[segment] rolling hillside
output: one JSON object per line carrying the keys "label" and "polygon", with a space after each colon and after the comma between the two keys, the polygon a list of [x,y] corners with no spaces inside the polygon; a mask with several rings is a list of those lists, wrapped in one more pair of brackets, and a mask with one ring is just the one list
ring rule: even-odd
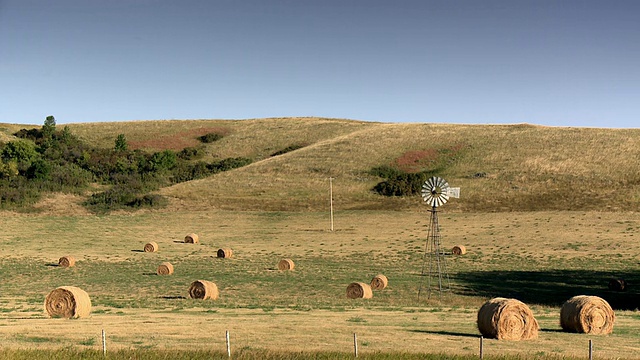
{"label": "rolling hillside", "polygon": [[[151,150],[174,149],[198,145],[197,136],[213,131],[225,133],[225,138],[206,145],[206,161],[241,156],[255,160],[249,166],[161,189],[159,193],[171,199],[169,210],[225,209],[248,210],[326,211],[329,204],[329,178],[332,178],[335,210],[375,209],[424,211],[425,206],[419,197],[384,197],[370,191],[382,179],[369,173],[373,167],[389,165],[409,171],[434,170],[454,187],[461,187],[461,198],[451,200],[445,211],[466,211],[606,210],[611,211],[640,211],[640,129],[563,128],[528,125],[469,125],[378,123],[336,119],[310,118],[271,118],[247,120],[180,120],[69,124],[71,131],[82,139],[103,147],[112,147],[117,134],[124,133],[131,147]],[[21,126],[3,124],[0,128],[3,142],[11,138],[9,134]],[[277,156],[270,155],[293,145],[300,148]]]}

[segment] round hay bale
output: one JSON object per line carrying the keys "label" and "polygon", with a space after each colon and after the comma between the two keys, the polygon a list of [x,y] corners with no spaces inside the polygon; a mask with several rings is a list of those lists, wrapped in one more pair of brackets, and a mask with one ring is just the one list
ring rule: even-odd
{"label": "round hay bale", "polygon": [[537,338],[538,334],[539,326],[531,311],[527,305],[516,299],[499,298],[495,298],[486,302],[479,310],[477,316],[477,325],[479,330],[484,337],[493,338],[500,340],[524,340]]}
{"label": "round hay bale", "polygon": [[210,299],[214,300],[218,299],[219,295],[219,291],[217,285],[211,281],[203,280],[197,280],[192,283],[189,288],[189,294],[192,299]]}
{"label": "round hay bale", "polygon": [[602,334],[608,334],[612,332],[615,320],[615,315],[613,310],[605,300],[596,296],[579,295],[573,297],[565,302],[561,308],[560,319],[562,329],[568,332],[584,333],[597,335]]}
{"label": "round hay bale", "polygon": [[457,245],[452,248],[452,254],[455,255],[462,255],[466,254],[467,251],[465,246],[463,245]]}
{"label": "round hay bale", "polygon": [[232,249],[228,248],[222,248],[217,250],[217,257],[220,258],[228,258],[232,257],[233,254]]}
{"label": "round hay bale", "polygon": [[46,296],[44,304],[45,311],[49,317],[60,318],[79,318],[88,317],[91,311],[91,302],[88,294],[83,290],[77,287],[69,286],[63,286],[55,289]]}
{"label": "round hay bale", "polygon": [[388,280],[386,276],[382,274],[378,274],[372,279],[370,284],[371,288],[377,290],[381,290],[386,288],[388,284]]}
{"label": "round hay bale", "polygon": [[158,244],[155,242],[148,242],[144,247],[144,252],[157,252],[158,250]]}
{"label": "round hay bale", "polygon": [[372,290],[370,285],[365,283],[359,282],[355,282],[348,285],[346,292],[347,298],[351,299],[355,299],[360,298],[367,299],[372,298],[373,295]]}
{"label": "round hay bale", "polygon": [[174,270],[174,268],[172,264],[168,262],[164,262],[158,266],[157,271],[157,275],[169,275],[173,274]]}
{"label": "round hay bale", "polygon": [[621,291],[625,291],[627,288],[627,284],[625,280],[623,279],[613,278],[609,280],[608,286],[609,290],[621,292]]}
{"label": "round hay bale", "polygon": [[59,259],[58,266],[63,267],[72,267],[74,266],[76,261],[74,257],[70,256],[64,256]]}
{"label": "round hay bale", "polygon": [[195,244],[199,242],[199,238],[197,234],[193,233],[186,235],[184,241],[186,243],[190,243]]}
{"label": "round hay bale", "polygon": [[281,270],[293,270],[295,266],[294,262],[290,259],[282,259],[278,264],[278,269]]}

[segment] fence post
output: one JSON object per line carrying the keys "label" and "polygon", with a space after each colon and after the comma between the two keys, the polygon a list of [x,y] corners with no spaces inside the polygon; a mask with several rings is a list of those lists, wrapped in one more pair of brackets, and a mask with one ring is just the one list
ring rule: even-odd
{"label": "fence post", "polygon": [[593,360],[593,344],[591,339],[589,339],[589,360]]}
{"label": "fence post", "polygon": [[479,358],[482,359],[483,359],[483,336],[480,336],[479,343]]}
{"label": "fence post", "polygon": [[231,356],[230,341],[229,332],[227,329],[226,334],[226,344],[228,357],[230,358]]}
{"label": "fence post", "polygon": [[102,340],[103,356],[106,356],[106,336],[105,331],[103,328],[101,334],[102,336]]}
{"label": "fence post", "polygon": [[358,355],[358,351],[357,340],[357,336],[355,332],[353,335],[354,353],[354,355],[357,359]]}

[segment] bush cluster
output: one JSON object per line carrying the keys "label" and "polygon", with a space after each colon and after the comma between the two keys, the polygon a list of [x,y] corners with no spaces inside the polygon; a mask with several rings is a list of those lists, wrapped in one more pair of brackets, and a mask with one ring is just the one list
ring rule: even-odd
{"label": "bush cluster", "polygon": [[307,145],[301,144],[294,144],[286,147],[271,154],[269,155],[272,157],[284,154],[304,147]]}
{"label": "bush cluster", "polygon": [[205,143],[210,143],[214,142],[223,138],[223,135],[219,133],[215,132],[211,132],[213,133],[208,133],[199,137],[198,139],[202,142]]}
{"label": "bush cluster", "polygon": [[166,205],[166,199],[152,192],[164,186],[200,178],[246,165],[252,162],[248,158],[231,158],[209,163],[202,161],[192,161],[205,155],[202,148],[186,148],[179,152],[168,150],[150,153],[139,150],[129,150],[124,135],[120,134],[115,140],[114,149],[101,149],[92,147],[81,141],[66,127],[61,131],[56,130],[53,117],[49,117],[41,129],[22,129],[14,134],[19,139],[5,143],[0,143],[0,208],[19,208],[32,204],[39,199],[42,193],[51,192],[81,193],[87,190],[90,184],[96,182],[108,186],[107,190],[93,194],[83,205],[95,212],[106,212],[111,210],[125,208],[158,207]]}
{"label": "bush cluster", "polygon": [[436,175],[438,171],[436,170],[425,171],[414,173],[408,173],[393,167],[387,166],[380,166],[370,170],[371,175],[377,176],[385,179],[385,180],[375,185],[372,191],[384,196],[407,196],[419,194],[425,181],[431,177]]}

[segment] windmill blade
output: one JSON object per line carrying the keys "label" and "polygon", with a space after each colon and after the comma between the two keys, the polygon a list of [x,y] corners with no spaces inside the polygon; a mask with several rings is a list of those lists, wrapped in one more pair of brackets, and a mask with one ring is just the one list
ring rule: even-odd
{"label": "windmill blade", "polygon": [[449,186],[448,182],[443,179],[439,177],[432,177],[427,179],[423,185],[421,193],[423,198],[425,202],[434,207],[440,206],[444,204],[448,201],[449,197],[448,192]]}

